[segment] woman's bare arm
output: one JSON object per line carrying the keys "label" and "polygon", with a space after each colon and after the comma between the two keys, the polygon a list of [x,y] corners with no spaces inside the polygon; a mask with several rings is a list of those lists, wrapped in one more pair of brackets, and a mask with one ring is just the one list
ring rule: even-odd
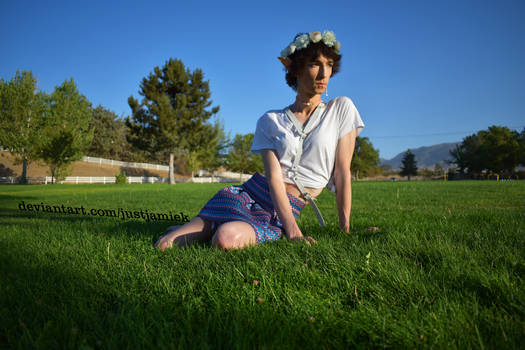
{"label": "woman's bare arm", "polygon": [[338,208],[339,220],[339,227],[349,234],[350,228],[351,202],[352,201],[351,184],[351,172],[350,168],[355,146],[355,142],[357,134],[357,129],[353,130],[339,139],[336,151],[334,175],[334,181],[336,188],[336,199]]}
{"label": "woman's bare arm", "polygon": [[286,191],[282,175],[281,168],[279,161],[273,150],[266,149],[261,151],[261,153],[265,169],[265,176],[268,182],[271,196],[274,206],[288,238],[292,240],[303,239],[302,233],[298,226],[294,217],[292,211]]}

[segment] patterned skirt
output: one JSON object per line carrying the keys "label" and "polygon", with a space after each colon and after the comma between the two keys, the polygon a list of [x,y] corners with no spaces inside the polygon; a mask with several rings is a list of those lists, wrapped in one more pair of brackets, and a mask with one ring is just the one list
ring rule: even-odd
{"label": "patterned skirt", "polygon": [[[247,182],[240,186],[229,186],[221,190],[211,198],[201,210],[197,216],[205,220],[219,224],[232,221],[242,221],[248,223],[253,227],[256,234],[257,243],[277,240],[283,235],[284,231],[281,223],[275,210],[271,199],[269,187],[265,177],[256,172]],[[297,218],[305,204],[303,201],[287,193],[294,217]]]}

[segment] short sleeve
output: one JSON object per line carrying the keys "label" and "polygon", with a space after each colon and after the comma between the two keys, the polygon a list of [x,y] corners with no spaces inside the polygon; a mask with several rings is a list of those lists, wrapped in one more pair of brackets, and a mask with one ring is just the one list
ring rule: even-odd
{"label": "short sleeve", "polygon": [[355,129],[357,129],[357,135],[361,132],[364,127],[364,124],[357,109],[351,99],[347,97],[339,97],[337,103],[337,107],[338,109],[337,114],[339,118],[339,130],[338,139]]}
{"label": "short sleeve", "polygon": [[251,149],[252,152],[260,154],[260,151],[264,149],[275,149],[274,145],[272,141],[269,133],[270,129],[268,124],[270,121],[267,114],[265,114],[258,120]]}

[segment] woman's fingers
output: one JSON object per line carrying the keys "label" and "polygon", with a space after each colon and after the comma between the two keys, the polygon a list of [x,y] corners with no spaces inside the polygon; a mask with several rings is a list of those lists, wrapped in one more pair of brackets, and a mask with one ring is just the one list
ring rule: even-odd
{"label": "woman's fingers", "polygon": [[172,242],[168,241],[162,241],[157,247],[159,250],[164,251],[172,246]]}
{"label": "woman's fingers", "polygon": [[304,236],[302,237],[297,237],[291,238],[289,239],[293,242],[302,242],[308,245],[317,244],[317,242],[313,237],[309,236]]}
{"label": "woman's fingers", "polygon": [[160,250],[163,251],[168,248],[171,248],[172,244],[171,238],[170,240],[167,233],[166,235],[161,236],[157,241],[154,246]]}
{"label": "woman's fingers", "polygon": [[314,238],[310,236],[306,236],[305,238],[305,242],[309,245],[313,244],[317,244],[317,242]]}

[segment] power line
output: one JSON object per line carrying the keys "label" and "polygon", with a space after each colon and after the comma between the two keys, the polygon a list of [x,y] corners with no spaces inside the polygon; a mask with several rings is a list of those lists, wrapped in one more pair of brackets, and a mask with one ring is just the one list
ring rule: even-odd
{"label": "power line", "polygon": [[[367,136],[370,138],[380,139],[397,138],[423,137],[434,136],[443,136],[456,135],[475,134],[481,130],[476,130],[478,131],[457,131],[453,132],[437,133],[423,134],[401,135],[374,136],[373,135]],[[520,129],[525,128],[525,126],[520,126],[516,127],[509,127],[509,129]]]}

